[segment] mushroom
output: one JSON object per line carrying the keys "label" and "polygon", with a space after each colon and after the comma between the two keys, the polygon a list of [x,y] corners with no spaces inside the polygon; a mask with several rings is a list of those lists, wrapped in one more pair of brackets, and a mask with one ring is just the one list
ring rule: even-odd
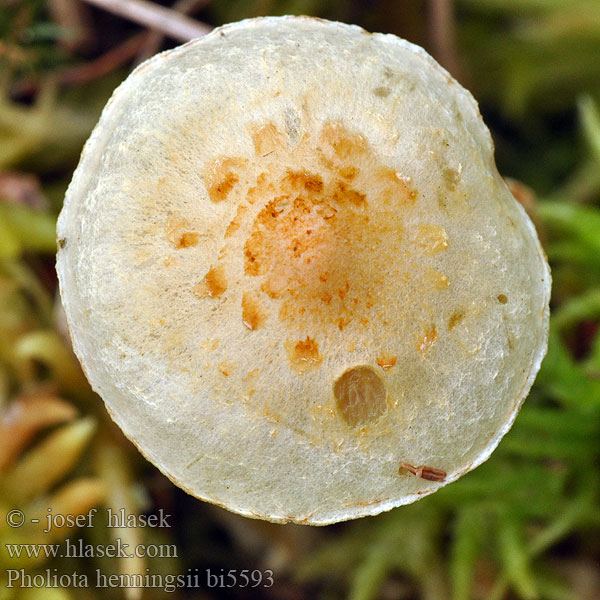
{"label": "mushroom", "polygon": [[416,500],[455,480],[487,459],[511,425],[535,378],[547,346],[550,272],[533,225],[495,169],[492,141],[471,95],[420,48],[391,35],[370,34],[357,27],[303,17],[267,17],[224,26],[205,37],[158,55],[137,68],[115,92],[84,149],[58,222],[58,276],[74,348],[94,389],[102,396],[112,417],[151,462],[190,494],[244,515],[273,521],[324,524],[378,513]]}

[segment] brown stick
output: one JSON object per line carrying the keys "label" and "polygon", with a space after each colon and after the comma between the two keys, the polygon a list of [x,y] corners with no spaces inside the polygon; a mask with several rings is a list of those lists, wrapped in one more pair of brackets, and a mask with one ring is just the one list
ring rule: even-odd
{"label": "brown stick", "polygon": [[48,0],[47,4],[49,12],[55,22],[68,31],[68,35],[57,40],[57,43],[70,52],[74,52],[91,46],[93,35],[90,23],[89,7],[77,0]]}
{"label": "brown stick", "polygon": [[446,479],[447,475],[446,471],[423,465],[416,467],[408,463],[401,462],[399,466],[399,472],[407,471],[419,478],[431,481],[443,481]]}
{"label": "brown stick", "polygon": [[145,31],[135,35],[94,60],[84,64],[64,70],[59,76],[59,82],[65,84],[83,83],[97,79],[107,74],[123,65],[133,58],[148,38],[149,32]]}
{"label": "brown stick", "polygon": [[185,42],[204,35],[211,31],[210,26],[180,14],[170,9],[152,3],[145,0],[85,0],[86,2],[150,28],[159,31],[179,41]]}
{"label": "brown stick", "polygon": [[[135,63],[138,64],[157,53],[160,49],[165,36],[161,31],[150,31],[147,40],[136,58]],[[177,0],[172,7],[173,10],[184,15],[189,15],[199,10],[208,4],[212,0]]]}
{"label": "brown stick", "polygon": [[457,57],[455,41],[455,33],[453,9],[453,4],[452,0],[428,0],[429,16],[430,41],[434,57],[456,78],[460,78],[461,73],[460,65]]}
{"label": "brown stick", "polygon": [[[135,35],[91,62],[59,71],[56,77],[59,84],[68,85],[90,82],[99,78],[118,68],[133,58],[144,44],[149,34],[148,30]],[[15,85],[12,91],[13,96],[25,96],[36,93],[40,86],[40,80],[25,79]]]}

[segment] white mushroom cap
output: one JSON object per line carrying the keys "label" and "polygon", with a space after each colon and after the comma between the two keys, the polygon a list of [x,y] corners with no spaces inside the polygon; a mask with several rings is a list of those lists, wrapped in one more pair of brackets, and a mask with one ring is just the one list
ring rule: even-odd
{"label": "white mushroom cap", "polygon": [[230,25],[142,64],[115,92],[85,148],[58,222],[58,275],[74,347],[90,381],[123,431],[170,479],[194,495],[244,515],[272,520],[324,524],[386,511],[432,492],[485,461],[509,428],[538,371],[547,344],[550,273],[533,226],[496,171],[491,139],[472,97],[420,48],[390,35],[370,34],[356,27],[307,18],[269,17]]}

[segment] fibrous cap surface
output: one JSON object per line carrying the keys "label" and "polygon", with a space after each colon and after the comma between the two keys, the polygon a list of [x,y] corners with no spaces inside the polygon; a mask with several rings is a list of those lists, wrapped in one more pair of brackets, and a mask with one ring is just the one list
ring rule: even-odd
{"label": "fibrous cap surface", "polygon": [[151,461],[190,493],[248,516],[321,524],[380,512],[427,495],[485,460],[510,426],[533,381],[546,348],[550,275],[533,226],[496,171],[491,140],[471,96],[421,49],[393,36],[367,33],[356,27],[305,18],[261,18],[231,25],[144,63],[118,88],[86,146],[60,215],[58,269],[62,296],[76,352],[95,390],[102,396],[113,418]]}

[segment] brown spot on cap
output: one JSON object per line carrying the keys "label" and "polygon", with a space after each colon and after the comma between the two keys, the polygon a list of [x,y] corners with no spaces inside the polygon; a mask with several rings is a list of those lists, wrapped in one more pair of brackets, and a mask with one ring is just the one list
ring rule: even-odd
{"label": "brown spot on cap", "polygon": [[218,366],[219,371],[225,376],[229,376],[233,369],[233,366],[227,361],[222,361]]}
{"label": "brown spot on cap", "polygon": [[435,289],[440,290],[447,289],[450,283],[448,276],[434,269],[430,268],[426,268],[424,274],[424,278],[425,282]]}
{"label": "brown spot on cap", "polygon": [[333,195],[333,199],[340,204],[349,203],[356,207],[364,207],[366,203],[366,195],[348,187],[346,183],[342,181],[337,181]]}
{"label": "brown spot on cap", "polygon": [[286,345],[290,362],[292,367],[297,373],[301,374],[312,368],[318,366],[322,361],[322,357],[319,353],[318,343],[308,335],[305,340],[301,340],[297,342],[288,342]]}
{"label": "brown spot on cap", "polygon": [[391,92],[390,88],[386,87],[378,87],[373,90],[374,95],[381,98],[386,98]]}
{"label": "brown spot on cap", "polygon": [[[300,138],[292,155],[285,135],[272,123],[248,128],[258,155],[253,169],[241,159],[222,157],[213,162],[213,171],[231,171],[239,180],[232,192],[240,204],[236,215],[226,228],[225,237],[233,239],[226,248],[243,248],[243,267],[245,276],[260,278],[253,287],[253,299],[258,302],[262,293],[265,307],[279,315],[280,320],[311,328],[329,325],[343,329],[354,321],[366,327],[372,317],[373,289],[381,289],[382,283],[377,273],[388,270],[390,265],[398,265],[398,246],[404,235],[404,220],[398,218],[398,210],[413,205],[417,193],[408,188],[409,178],[401,176],[398,171],[382,164],[364,136],[352,132],[338,123],[326,123],[316,138],[306,135]],[[245,239],[234,239],[242,230]],[[396,241],[391,245],[387,242],[391,237]],[[447,278],[438,287],[447,286]]]}
{"label": "brown spot on cap", "polygon": [[444,227],[437,225],[422,224],[418,226],[418,230],[416,238],[416,242],[418,246],[424,249],[427,253],[432,255],[448,248],[449,243],[449,239]]}
{"label": "brown spot on cap", "polygon": [[497,297],[498,301],[502,304],[506,304],[508,301],[508,297],[504,294],[499,294]]}
{"label": "brown spot on cap", "polygon": [[222,179],[209,187],[209,196],[213,202],[219,202],[225,199],[238,181],[238,177],[233,172],[229,171],[224,175]]}
{"label": "brown spot on cap", "polygon": [[239,229],[241,225],[241,221],[244,215],[247,211],[247,207],[243,205],[239,205],[237,211],[236,216],[232,220],[226,230],[224,237],[227,238],[229,237]]}
{"label": "brown spot on cap", "polygon": [[464,311],[455,311],[451,316],[448,322],[448,329],[451,330],[459,323],[464,319],[465,315]]}
{"label": "brown spot on cap", "polygon": [[175,249],[182,249],[198,245],[199,235],[196,231],[190,231],[191,227],[191,223],[186,220],[174,217],[170,217],[167,221],[166,226],[166,237]]}
{"label": "brown spot on cap", "polygon": [[380,377],[369,366],[357,366],[346,371],[334,384],[334,395],[338,412],[347,424],[353,427],[363,426],[373,422],[383,415],[387,408],[385,387]]}
{"label": "brown spot on cap", "polygon": [[419,352],[425,354],[431,350],[431,349],[437,341],[437,333],[435,325],[432,325],[430,328],[426,329],[425,334],[419,343],[418,348]]}
{"label": "brown spot on cap", "polygon": [[287,141],[285,135],[272,123],[271,123],[259,128],[255,128],[251,133],[256,155],[262,157],[266,156],[270,153],[275,151],[285,146]]}
{"label": "brown spot on cap", "polygon": [[242,321],[245,327],[252,331],[257,329],[262,325],[264,318],[260,310],[257,300],[248,292],[244,292],[242,299]]}
{"label": "brown spot on cap", "polygon": [[329,292],[325,291],[321,296],[320,299],[327,305],[329,305],[331,302],[333,298],[331,294]]}
{"label": "brown spot on cap", "polygon": [[460,172],[454,169],[450,168],[444,168],[442,171],[442,177],[445,183],[448,190],[453,191],[457,188],[456,187],[460,180]]}
{"label": "brown spot on cap", "polygon": [[183,232],[179,237],[177,241],[174,246],[177,249],[192,247],[197,245],[199,240],[199,234],[196,232]]}
{"label": "brown spot on cap", "polygon": [[226,199],[235,186],[239,181],[239,171],[246,167],[247,161],[241,158],[235,158],[221,157],[209,163],[205,171],[205,180],[210,200],[216,203],[220,202]]}
{"label": "brown spot on cap", "polygon": [[376,169],[373,185],[380,189],[380,196],[386,203],[395,202],[409,203],[413,205],[418,193],[409,187],[410,178],[401,177],[397,171],[391,168],[383,166]]}
{"label": "brown spot on cap", "polygon": [[340,176],[346,180],[351,181],[358,175],[360,171],[357,167],[351,166],[341,167],[338,171]]}
{"label": "brown spot on cap", "polygon": [[388,355],[384,355],[375,359],[378,366],[382,367],[382,370],[386,371],[390,369],[396,365],[397,361],[397,356]]}
{"label": "brown spot on cap", "polygon": [[286,187],[289,186],[293,189],[298,190],[304,189],[311,192],[318,194],[322,193],[323,189],[323,180],[319,175],[305,171],[293,171],[288,169],[287,173],[282,182]]}
{"label": "brown spot on cap", "polygon": [[368,151],[368,145],[366,140],[363,135],[350,133],[342,125],[335,123],[327,123],[323,129],[321,139],[326,149],[331,149],[336,160],[354,160],[358,159]]}
{"label": "brown spot on cap", "polygon": [[224,267],[221,265],[216,266],[212,266],[204,277],[203,281],[194,288],[194,294],[199,297],[209,297],[213,298],[220,297],[227,289],[227,284]]}

